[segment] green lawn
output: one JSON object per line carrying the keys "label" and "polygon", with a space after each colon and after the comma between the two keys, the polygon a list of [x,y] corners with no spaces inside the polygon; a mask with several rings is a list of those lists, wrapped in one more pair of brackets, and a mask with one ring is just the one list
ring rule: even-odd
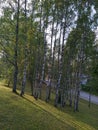
{"label": "green lawn", "polygon": [[98,106],[92,104],[90,110],[88,107],[86,102],[82,100],[80,103],[80,112],[74,113],[68,106],[64,108],[61,110],[60,108],[56,108],[50,104],[46,103],[43,101],[39,100],[35,100],[32,96],[26,95],[23,98],[19,96],[12,93],[10,88],[7,88],[1,85],[0,88],[0,130],[76,130],[74,129],[81,130],[98,130]]}

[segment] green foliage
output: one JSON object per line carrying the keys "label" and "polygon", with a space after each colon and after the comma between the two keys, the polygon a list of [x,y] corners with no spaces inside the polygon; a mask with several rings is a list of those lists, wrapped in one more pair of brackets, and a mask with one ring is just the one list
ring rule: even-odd
{"label": "green foliage", "polygon": [[[2,71],[2,75],[4,74],[3,78],[7,78],[9,74],[9,77],[13,77],[13,69],[11,69],[11,73],[9,73],[10,69],[11,68],[13,68],[14,58],[15,41],[15,29],[17,16],[16,12],[13,12],[12,7],[11,9],[10,6],[4,8],[4,15],[0,17],[1,20],[0,29],[3,34],[0,40],[0,47],[1,53],[3,52],[5,53],[1,54],[5,56],[1,57],[1,64],[4,64],[6,61],[6,67],[5,71],[4,69],[0,70]],[[32,71],[32,75],[33,75],[35,67],[36,56],[38,52],[39,41],[40,39],[40,52],[41,50],[40,56],[41,54],[43,58],[43,32],[39,32],[38,29],[38,23],[33,21],[31,21],[32,14],[30,14],[30,15],[27,19],[27,41],[28,59],[28,68],[27,66],[28,76]],[[25,28],[24,30],[25,22],[23,9],[20,9],[19,24],[19,35],[18,40],[19,38],[18,45],[18,54],[17,58],[18,58],[17,62],[18,66],[18,78],[19,82],[17,83],[21,82],[22,77],[23,73],[24,58],[25,38]],[[11,67],[8,67],[9,65],[9,63]],[[6,77],[5,75],[4,73],[6,73]],[[16,4],[15,2],[15,4],[14,7]],[[12,83],[12,80],[11,81]]]}

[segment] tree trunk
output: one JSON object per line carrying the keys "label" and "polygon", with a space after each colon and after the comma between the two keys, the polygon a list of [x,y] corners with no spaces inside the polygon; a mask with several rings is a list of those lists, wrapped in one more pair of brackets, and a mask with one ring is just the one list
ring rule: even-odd
{"label": "tree trunk", "polygon": [[13,92],[15,92],[16,94],[17,82],[18,71],[17,58],[18,45],[19,37],[19,5],[20,7],[19,3],[20,5],[20,0],[18,0],[18,4],[17,13],[17,17],[16,30],[16,42],[15,47],[14,51],[15,49],[14,60],[14,77],[13,88]]}
{"label": "tree trunk", "polygon": [[25,57],[24,62],[24,66],[23,75],[22,86],[20,95],[22,96],[24,94],[26,82],[27,68],[27,8],[26,10],[27,6],[27,0],[25,0],[25,47],[24,54],[25,52],[24,56],[25,55],[24,59]]}
{"label": "tree trunk", "polygon": [[46,101],[47,103],[50,99],[51,91],[51,78],[49,77],[46,89]]}
{"label": "tree trunk", "polygon": [[63,27],[64,25],[63,29],[63,33],[62,36],[63,34],[62,41],[62,47],[61,56],[60,63],[59,76],[56,88],[56,94],[55,101],[55,105],[56,107],[58,103],[59,93],[60,89],[59,91],[61,82],[63,69],[63,64],[64,52],[64,48],[65,34],[66,26],[66,22],[65,20]]}

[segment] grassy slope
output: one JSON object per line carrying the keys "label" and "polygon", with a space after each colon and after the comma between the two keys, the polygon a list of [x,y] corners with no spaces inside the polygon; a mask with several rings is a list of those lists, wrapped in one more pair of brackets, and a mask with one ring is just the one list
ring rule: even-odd
{"label": "grassy slope", "polygon": [[[62,111],[56,108],[51,105],[44,102],[45,101],[37,100],[37,101],[32,97],[28,95],[25,95],[23,99],[19,96],[12,93],[11,91],[12,90],[5,87],[0,86],[0,130],[75,130],[73,129],[82,130],[97,130],[98,128],[98,124],[97,126],[98,120],[98,106],[94,105],[91,109],[88,109],[86,102],[82,101],[81,102],[80,107],[81,105],[80,111],[79,113],[75,113],[69,110],[69,108],[62,109]],[[92,111],[93,113],[93,114],[91,113]]]}

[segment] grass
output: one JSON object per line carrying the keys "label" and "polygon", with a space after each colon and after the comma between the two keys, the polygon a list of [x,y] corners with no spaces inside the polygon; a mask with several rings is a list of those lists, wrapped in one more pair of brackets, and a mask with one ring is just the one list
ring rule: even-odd
{"label": "grass", "polygon": [[80,112],[75,113],[67,106],[64,108],[56,108],[52,105],[44,102],[45,101],[39,100],[35,100],[32,96],[25,94],[26,95],[22,98],[19,96],[12,93],[10,88],[7,88],[1,85],[0,88],[0,130],[97,130],[98,128],[98,106],[93,104],[92,104],[90,109],[88,108],[87,103],[86,101],[81,100],[80,105]]}

